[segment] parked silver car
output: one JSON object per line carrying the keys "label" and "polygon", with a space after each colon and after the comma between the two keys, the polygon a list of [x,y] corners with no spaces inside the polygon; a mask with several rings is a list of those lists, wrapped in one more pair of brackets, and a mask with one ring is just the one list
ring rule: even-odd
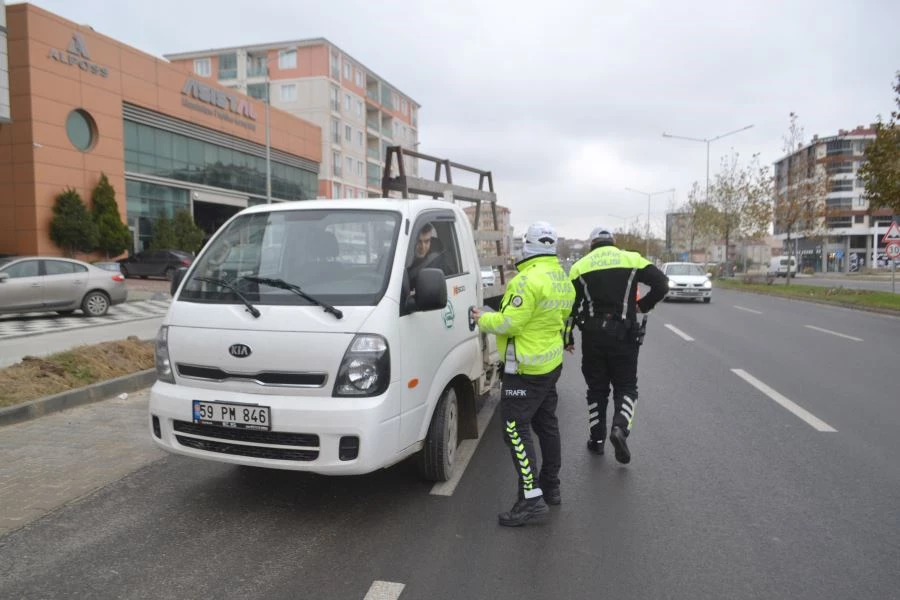
{"label": "parked silver car", "polygon": [[0,313],[56,312],[62,315],[68,315],[79,309],[89,316],[102,316],[106,314],[110,306],[126,302],[127,290],[123,275],[99,268],[84,262],[65,258],[49,257],[14,257],[0,259]]}

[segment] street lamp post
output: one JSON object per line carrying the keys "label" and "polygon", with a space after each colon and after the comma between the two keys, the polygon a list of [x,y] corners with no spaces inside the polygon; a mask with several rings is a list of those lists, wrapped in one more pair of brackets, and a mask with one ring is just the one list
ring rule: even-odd
{"label": "street lamp post", "polygon": [[742,128],[732,131],[710,138],[697,138],[684,136],[672,135],[664,132],[662,136],[666,138],[678,139],[705,143],[707,148],[706,167],[706,199],[709,200],[710,165],[710,146],[711,142],[715,141],[752,128],[755,125],[751,124]]}
{"label": "street lamp post", "polygon": [[271,142],[270,119],[270,85],[269,64],[270,58],[267,51],[265,63],[265,87],[266,91],[265,112],[265,135],[266,167],[266,198],[267,204],[272,204],[271,183]]}
{"label": "street lamp post", "polygon": [[670,188],[665,190],[649,193],[626,187],[625,190],[647,196],[648,206],[647,212],[646,235],[646,247],[645,256],[650,254],[650,220],[651,200],[652,196],[667,193],[674,193],[674,188]]}

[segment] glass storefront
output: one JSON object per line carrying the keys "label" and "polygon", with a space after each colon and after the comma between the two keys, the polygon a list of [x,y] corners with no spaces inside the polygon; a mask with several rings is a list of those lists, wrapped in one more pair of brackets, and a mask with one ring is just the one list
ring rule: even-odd
{"label": "glass storefront", "polygon": [[[240,151],[126,120],[124,126],[126,171],[144,174],[242,192],[258,196],[265,201],[266,189],[266,168],[265,159]],[[279,200],[298,200],[315,199],[318,188],[318,173],[272,161],[272,197]]]}
{"label": "glass storefront", "polygon": [[174,217],[175,212],[180,209],[190,210],[189,190],[158,184],[127,180],[126,187],[127,223],[133,230],[136,246],[134,250],[138,252],[147,248],[152,237],[152,224],[158,218],[164,215],[170,219]]}

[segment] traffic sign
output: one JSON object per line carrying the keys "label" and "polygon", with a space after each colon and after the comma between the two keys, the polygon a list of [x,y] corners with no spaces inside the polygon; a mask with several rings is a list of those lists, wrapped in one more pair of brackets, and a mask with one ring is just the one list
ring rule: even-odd
{"label": "traffic sign", "polygon": [[888,257],[892,259],[896,259],[900,258],[900,242],[891,242],[887,244],[885,251]]}
{"label": "traffic sign", "polygon": [[887,244],[893,241],[900,242],[900,227],[896,221],[893,221],[882,239],[882,243]]}

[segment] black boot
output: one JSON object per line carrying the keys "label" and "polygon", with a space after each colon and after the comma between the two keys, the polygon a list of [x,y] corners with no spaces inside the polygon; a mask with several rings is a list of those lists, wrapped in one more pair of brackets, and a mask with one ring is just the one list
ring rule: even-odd
{"label": "black boot", "polygon": [[521,499],[517,501],[509,511],[498,515],[500,525],[511,527],[521,526],[526,524],[531,519],[549,513],[549,508],[543,497],[543,496],[530,499]]}
{"label": "black boot", "polygon": [[591,452],[598,455],[604,455],[604,440],[595,440],[589,439],[587,443],[587,449]]}
{"label": "black boot", "polygon": [[561,505],[561,493],[559,487],[547,488],[542,487],[543,495],[545,502],[549,505]]}
{"label": "black boot", "polygon": [[610,440],[615,449],[615,457],[617,461],[623,464],[629,463],[631,459],[631,454],[626,442],[627,435],[621,427],[615,426],[611,429]]}

